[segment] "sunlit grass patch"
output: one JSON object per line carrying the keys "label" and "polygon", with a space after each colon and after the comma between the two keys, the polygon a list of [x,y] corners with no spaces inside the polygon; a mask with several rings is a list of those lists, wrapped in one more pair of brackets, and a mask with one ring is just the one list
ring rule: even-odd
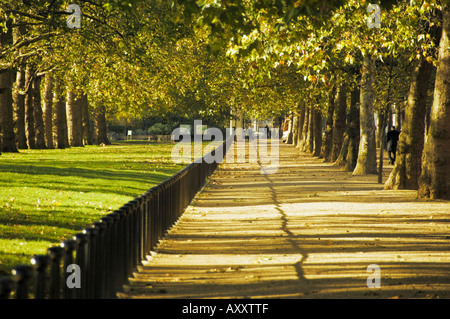
{"label": "sunlit grass patch", "polygon": [[19,154],[3,153],[0,157],[0,275],[8,274],[13,266],[19,263],[28,263],[33,254],[45,253],[46,249],[68,238],[105,215],[119,208],[130,200],[140,195],[155,185],[167,179],[186,165],[174,163],[171,158],[171,151],[174,144],[137,144],[117,143],[108,147],[90,146],[60,150],[21,150]]}

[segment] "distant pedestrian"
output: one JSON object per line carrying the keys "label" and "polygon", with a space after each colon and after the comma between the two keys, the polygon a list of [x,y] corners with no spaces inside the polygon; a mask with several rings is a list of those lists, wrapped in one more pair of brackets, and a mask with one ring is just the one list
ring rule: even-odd
{"label": "distant pedestrian", "polygon": [[396,155],[397,143],[399,139],[399,136],[400,132],[396,130],[395,126],[392,126],[390,130],[387,134],[387,148],[389,159],[390,164],[394,164],[396,159]]}

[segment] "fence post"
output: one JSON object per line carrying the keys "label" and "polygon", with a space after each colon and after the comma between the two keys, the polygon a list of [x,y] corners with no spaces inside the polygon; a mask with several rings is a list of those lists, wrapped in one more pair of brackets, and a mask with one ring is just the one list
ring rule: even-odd
{"label": "fence post", "polygon": [[86,298],[95,298],[95,291],[96,287],[95,283],[96,273],[95,271],[97,266],[97,245],[98,229],[92,226],[89,226],[82,231],[87,235],[88,244],[89,248],[88,247],[87,267],[86,265],[87,271],[87,285]]}
{"label": "fence post", "polygon": [[114,212],[107,215],[112,221],[112,225],[110,226],[111,240],[110,246],[111,252],[111,288],[114,293],[120,288],[120,278],[119,255],[119,247],[118,242],[119,244],[118,231],[118,223],[120,219],[120,213]]}
{"label": "fence post", "polygon": [[94,223],[94,227],[98,230],[96,245],[97,243],[96,252],[96,267],[93,271],[95,272],[96,276],[94,277],[95,293],[95,298],[100,299],[104,298],[105,288],[105,274],[104,270],[105,264],[105,245],[104,234],[106,226],[104,222],[101,221]]}
{"label": "fence post", "polygon": [[30,279],[31,279],[33,274],[33,270],[31,266],[27,265],[19,265],[12,269],[13,280],[14,279],[16,283],[16,299],[28,299],[28,291]]}
{"label": "fence post", "polygon": [[74,297],[74,293],[72,289],[68,287],[67,282],[69,276],[67,272],[67,270],[68,266],[74,263],[73,253],[75,250],[77,245],[75,240],[69,239],[60,244],[62,248],[63,248],[65,252],[64,257],[64,268],[63,270],[64,274],[63,279],[64,277],[63,288],[63,295],[64,299],[70,299]]}
{"label": "fence post", "polygon": [[46,271],[48,266],[50,263],[50,257],[47,255],[35,255],[31,260],[31,264],[32,264],[36,274],[36,277],[34,289],[34,295],[35,299],[45,299],[46,289],[47,275]]}
{"label": "fence post", "polygon": [[124,254],[125,270],[124,272],[127,279],[128,275],[132,272],[132,259],[131,240],[132,236],[131,231],[132,233],[131,224],[131,219],[132,211],[130,206],[125,204],[122,208],[124,212],[124,221],[123,230],[124,242],[123,240],[124,246]]}
{"label": "fence post", "polygon": [[61,263],[61,259],[64,253],[64,248],[58,246],[47,248],[47,253],[50,259],[51,266],[50,267],[50,299],[60,299],[61,279],[61,269],[60,271]]}
{"label": "fence post", "polygon": [[138,219],[137,223],[138,231],[138,265],[142,263],[142,259],[144,258],[144,240],[145,232],[144,234],[145,218],[145,211],[146,201],[144,196],[141,196],[137,198],[138,203]]}
{"label": "fence post", "polygon": [[156,244],[157,233],[156,226],[156,221],[155,217],[157,210],[157,200],[156,196],[157,192],[155,188],[156,187],[152,187],[149,191],[148,213],[148,225],[149,237],[148,250],[151,250]]}
{"label": "fence post", "polygon": [[104,235],[104,243],[103,245],[105,250],[104,253],[105,264],[104,267],[104,274],[105,292],[104,297],[109,298],[112,294],[111,288],[112,274],[112,261],[113,263],[112,254],[113,253],[112,244],[113,240],[112,235],[112,226],[114,221],[112,217],[106,216],[101,218],[101,220],[105,226]]}
{"label": "fence post", "polygon": [[0,299],[9,299],[14,288],[14,282],[11,278],[7,277],[2,277],[4,278],[0,278]]}
{"label": "fence post", "polygon": [[87,245],[88,235],[85,233],[79,233],[74,235],[73,239],[77,243],[76,256],[76,263],[80,268],[81,276],[80,280],[81,284],[81,288],[76,290],[76,298],[86,298],[87,294],[87,286],[86,288],[87,280],[87,262],[88,258]]}
{"label": "fence post", "polygon": [[118,261],[117,259],[119,276],[120,280],[119,284],[122,285],[126,283],[128,278],[126,258],[127,254],[126,255],[127,250],[126,241],[126,217],[127,213],[124,208],[120,208],[119,210],[115,211],[120,218],[118,225],[118,232],[117,236],[118,242]]}

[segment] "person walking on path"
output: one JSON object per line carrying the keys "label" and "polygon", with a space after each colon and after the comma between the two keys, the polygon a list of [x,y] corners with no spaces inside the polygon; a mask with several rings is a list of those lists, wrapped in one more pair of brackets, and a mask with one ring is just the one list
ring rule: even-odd
{"label": "person walking on path", "polygon": [[396,159],[396,155],[397,143],[399,139],[399,136],[400,132],[396,130],[395,126],[392,126],[390,130],[387,134],[387,148],[389,159],[390,164],[394,164]]}

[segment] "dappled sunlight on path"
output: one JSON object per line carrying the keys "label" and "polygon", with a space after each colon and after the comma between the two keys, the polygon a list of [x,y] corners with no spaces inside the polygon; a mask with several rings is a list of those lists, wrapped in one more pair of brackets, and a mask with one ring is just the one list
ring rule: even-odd
{"label": "dappled sunlight on path", "polygon": [[[375,175],[355,176],[319,159],[300,153],[293,146],[281,144],[280,149],[280,167],[275,174],[261,174],[259,163],[223,163],[170,232],[134,275],[119,297],[124,298],[401,298],[450,298],[450,203],[442,201],[430,202],[417,200],[415,191],[385,191]],[[369,264],[379,264],[381,272],[381,288],[368,289],[366,281],[370,274],[366,271]]]}

